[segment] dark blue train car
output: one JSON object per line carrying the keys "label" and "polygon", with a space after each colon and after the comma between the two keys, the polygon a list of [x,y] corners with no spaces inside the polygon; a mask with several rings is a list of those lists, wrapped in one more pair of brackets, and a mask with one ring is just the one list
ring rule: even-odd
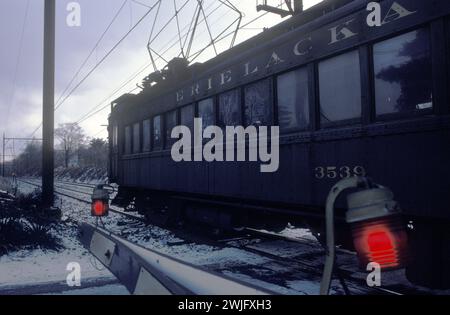
{"label": "dark blue train car", "polygon": [[[381,0],[381,26],[368,26],[367,1],[329,0],[293,17],[205,63],[188,66],[181,60],[174,60],[156,84],[148,85],[139,95],[125,95],[114,102],[110,119],[110,180],[120,185],[122,191],[150,202],[152,208],[176,209],[176,213],[192,220],[220,226],[251,226],[271,222],[274,216],[287,219],[308,218],[312,227],[320,225],[325,199],[331,187],[341,178],[358,175],[365,175],[392,189],[415,228],[411,240],[416,263],[410,267],[410,278],[419,283],[437,286],[450,277],[443,267],[450,258],[448,249],[450,242],[450,120],[449,87],[450,0]],[[280,126],[280,159],[278,172],[261,174],[259,162],[174,162],[171,156],[171,129],[178,125],[192,126],[194,117],[200,117],[208,125],[239,125],[248,126],[261,124]]]}

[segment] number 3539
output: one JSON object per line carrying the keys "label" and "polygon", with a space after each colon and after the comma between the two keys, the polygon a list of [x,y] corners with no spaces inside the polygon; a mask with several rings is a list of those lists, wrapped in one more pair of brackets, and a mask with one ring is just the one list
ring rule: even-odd
{"label": "number 3539", "polygon": [[347,178],[355,176],[366,176],[366,169],[362,166],[352,166],[354,167],[348,166],[330,166],[326,167],[316,167],[314,171],[315,173],[315,178],[320,180],[323,179],[340,179]]}

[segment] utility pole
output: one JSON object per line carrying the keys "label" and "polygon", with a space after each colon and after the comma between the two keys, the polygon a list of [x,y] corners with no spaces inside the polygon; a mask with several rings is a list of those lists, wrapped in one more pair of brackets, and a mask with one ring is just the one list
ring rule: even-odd
{"label": "utility pole", "polygon": [[44,33],[44,51],[43,106],[43,145],[42,178],[42,194],[44,206],[49,207],[53,206],[54,198],[54,93],[55,71],[55,0],[45,0]]}

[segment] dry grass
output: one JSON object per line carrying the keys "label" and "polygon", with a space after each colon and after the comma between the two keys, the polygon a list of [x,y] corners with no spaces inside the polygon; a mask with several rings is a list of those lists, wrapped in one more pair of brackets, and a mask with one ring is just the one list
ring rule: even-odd
{"label": "dry grass", "polygon": [[1,191],[10,192],[13,190],[12,181],[8,178],[6,178],[0,177],[0,189]]}
{"label": "dry grass", "polygon": [[57,250],[61,248],[60,241],[52,231],[57,227],[58,223],[57,218],[48,216],[46,211],[41,207],[41,195],[39,191],[35,191],[34,193],[26,196],[21,196],[10,201],[4,202],[0,205],[0,256],[15,251],[23,249],[34,249],[38,248],[52,250]]}

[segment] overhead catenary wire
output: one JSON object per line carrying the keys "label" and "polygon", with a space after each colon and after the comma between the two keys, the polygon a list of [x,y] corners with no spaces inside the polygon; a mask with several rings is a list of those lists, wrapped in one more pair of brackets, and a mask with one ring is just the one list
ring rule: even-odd
{"label": "overhead catenary wire", "polygon": [[19,43],[19,50],[17,56],[14,73],[13,80],[13,85],[11,94],[9,98],[7,106],[6,119],[5,126],[7,127],[4,129],[8,129],[9,123],[9,119],[10,113],[15,96],[17,85],[17,80],[23,49],[23,45],[25,32],[28,19],[30,4],[30,0],[27,0],[24,17],[22,25],[20,38]]}
{"label": "overhead catenary wire", "polygon": [[[93,116],[94,116],[108,107],[111,104],[107,104],[98,110],[95,110],[104,104],[103,103],[110,99],[114,95],[118,93],[121,89],[127,85],[152,64],[147,64],[140,70],[135,74],[128,80],[126,80],[123,84],[104,100],[92,109],[89,112],[79,119],[77,123],[81,123]],[[166,43],[162,48],[166,47],[171,41],[175,42],[165,50],[162,54],[164,54],[174,47],[177,43],[176,38],[178,36],[174,36],[171,40]],[[223,1],[220,1],[219,5],[214,9],[207,14],[206,18],[213,14],[215,12],[224,4]],[[40,129],[40,125],[33,133],[33,135]],[[205,10],[208,10],[213,4],[212,2]],[[183,29],[184,32],[189,25],[186,25]],[[131,91],[132,92],[136,90],[136,88]],[[203,19],[200,21],[202,22],[205,20]],[[160,57],[156,58],[160,60]],[[188,32],[186,36],[190,34],[188,34]],[[159,6],[158,9],[159,11]]]}
{"label": "overhead catenary wire", "polygon": [[[117,48],[146,18],[153,10],[157,6],[155,5],[163,0],[157,0],[157,2],[151,7],[125,35],[111,48],[93,68],[83,77],[60,103],[55,107],[55,111],[59,109],[72,94],[89,78],[92,74]],[[40,129],[40,125],[33,134],[33,135]]]}
{"label": "overhead catenary wire", "polygon": [[[118,42],[111,48],[93,68],[89,71],[87,75],[85,75],[81,81],[70,91],[69,95],[64,98],[58,106],[56,106],[55,110],[59,109],[64,103],[87,79],[117,48],[131,33],[131,32],[139,26],[142,22],[151,12],[156,6],[156,4],[150,8],[139,20]],[[157,0],[158,3],[163,0]]]}
{"label": "overhead catenary wire", "polygon": [[[79,124],[94,116],[109,107],[110,105],[109,103],[105,104],[104,103],[116,94],[123,88],[136,78],[140,74],[148,68],[152,64],[148,64],[143,66],[144,68],[140,70],[136,73],[129,79],[122,83],[120,87],[116,89],[113,93],[106,98],[80,118],[77,122]],[[166,48],[161,54],[164,54],[177,45],[177,35],[173,36],[162,48]],[[220,5],[207,14],[207,18],[214,13],[220,8],[222,4],[218,4]],[[151,63],[163,57],[159,56]],[[190,25],[186,25],[182,31],[187,30],[185,29]],[[138,88],[134,88],[133,90],[127,93],[131,93]],[[208,10],[212,5],[210,5],[204,10]],[[172,44],[167,48],[166,47],[172,42]],[[185,34],[189,35],[189,31]],[[100,109],[97,108],[103,105]],[[225,13],[222,17],[226,15]]]}
{"label": "overhead catenary wire", "polygon": [[[81,123],[89,119],[104,110],[110,106],[110,104],[103,104],[108,100],[116,94],[150,66],[151,66],[154,61],[152,63],[144,65],[140,70],[128,80],[126,81],[117,89],[110,95],[80,118],[77,123]],[[215,38],[221,41],[230,36],[234,34],[232,46],[236,38],[237,35],[235,31],[229,33],[221,38],[219,38],[223,33],[231,27],[238,20],[236,20],[226,29]],[[241,26],[240,22],[239,20],[237,28],[242,29],[266,15],[268,13],[265,13],[253,19],[249,22]],[[224,4],[229,7],[236,8],[229,1],[223,2],[225,1],[218,1],[221,3],[213,11],[208,14],[208,16],[220,8],[220,6]],[[145,6],[149,8],[149,12],[147,12],[147,16],[159,3],[158,10],[161,3],[161,1],[157,1],[152,7]],[[194,54],[194,60],[207,48],[211,46],[212,42],[208,46]],[[178,43],[176,42],[168,48],[164,53],[174,47]],[[183,31],[189,27],[189,29],[192,27],[192,21],[191,24],[184,27]],[[64,102],[73,92],[73,91],[62,101]],[[189,36],[189,30],[185,37],[185,44],[188,34]],[[214,4],[212,2],[206,10]],[[202,23],[206,18],[207,16],[202,19]],[[107,57],[106,55],[102,60],[106,59]],[[91,70],[91,74],[96,68]],[[82,84],[82,80],[78,85],[78,86]],[[134,88],[132,92],[136,90],[138,88]],[[160,34],[158,33],[153,40]],[[134,2],[138,3],[137,1],[131,0]],[[145,18],[145,14],[141,21]],[[179,35],[173,37],[175,38],[179,36]],[[58,108],[63,104],[61,103]],[[160,60],[160,57],[156,58]],[[152,41],[150,39],[149,43]],[[171,43],[169,41],[167,44]],[[138,4],[144,5],[140,3]]]}
{"label": "overhead catenary wire", "polygon": [[[89,114],[85,115],[76,122],[80,124],[94,116],[98,114],[109,107],[110,107],[110,103],[104,104],[102,102],[99,104],[94,108],[99,108],[99,109]],[[217,38],[216,42],[217,42],[221,41],[235,33],[234,31],[230,32],[222,37],[221,38],[219,37],[228,30],[237,21],[236,19],[234,23],[233,23],[226,29],[215,38]],[[269,14],[270,13],[266,12],[254,18],[250,21],[241,26],[240,24],[239,26],[240,28],[244,28],[260,19]],[[195,56],[192,61],[199,57],[203,51],[207,49],[210,45],[192,55]],[[123,87],[130,83],[133,79],[121,86]],[[176,45],[177,43],[176,41],[169,49]],[[211,14],[218,9],[217,8],[212,12],[208,14]],[[110,97],[106,98],[110,100]],[[103,107],[99,107],[103,105],[104,105]],[[136,87],[135,89],[132,91],[136,90]],[[223,3],[222,1],[219,2]],[[117,93],[112,94],[113,95]],[[165,53],[164,51],[163,54]]]}
{"label": "overhead catenary wire", "polygon": [[[56,102],[56,104],[59,104],[61,100],[80,73],[98,47],[99,45],[106,35],[118,17],[123,10],[128,0],[125,0],[122,4],[117,12],[114,16],[113,18],[92,49],[80,66],[66,87],[63,91],[60,96]],[[39,130],[42,126],[42,122],[32,133],[31,136],[34,136]]]}
{"label": "overhead catenary wire", "polygon": [[64,95],[69,89],[72,84],[78,76],[91,57],[98,47],[118,17],[123,10],[126,4],[129,0],[125,0],[120,7],[102,34],[99,38],[94,46],[90,52],[84,60],[74,75],[65,89],[61,94],[56,103],[57,104],[59,104],[61,100]]}

